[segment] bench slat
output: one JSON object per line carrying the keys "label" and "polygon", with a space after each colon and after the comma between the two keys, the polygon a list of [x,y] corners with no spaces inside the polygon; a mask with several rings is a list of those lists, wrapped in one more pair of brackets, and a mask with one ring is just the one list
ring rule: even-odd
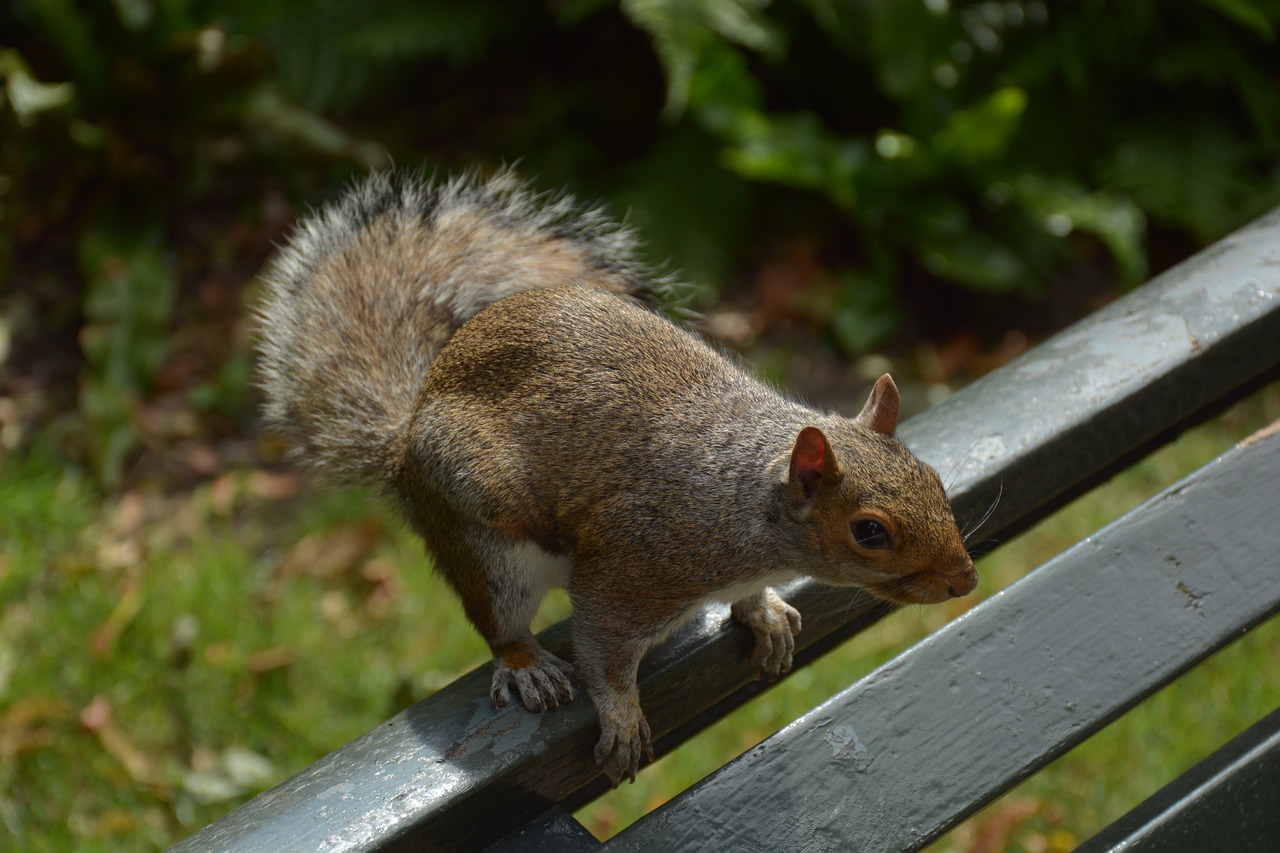
{"label": "bench slat", "polygon": [[[1279,210],[1132,293],[902,427],[904,441],[945,476],[960,517],[978,518],[1004,488],[1004,497],[982,535],[1005,537],[1037,521],[1072,496],[1103,480],[1179,425],[1195,420],[1258,385],[1280,364],[1280,216]],[[486,664],[173,847],[175,851],[267,849],[278,851],[360,851],[409,849],[425,841],[440,850],[482,848],[562,801],[571,806],[589,800],[604,787],[589,757],[597,731],[594,712],[585,700],[539,717],[514,707],[495,713],[487,705],[489,669]],[[749,643],[743,632],[726,630],[728,607],[714,607],[646,661],[641,671],[641,697],[661,754],[760,689],[744,659]],[[888,610],[858,594],[803,581],[788,594],[806,616],[797,659],[802,663],[874,622]],[[567,629],[562,623],[544,634],[544,645],[560,654],[567,650]]]}
{"label": "bench slat", "polygon": [[1081,846],[1075,853],[1105,853],[1113,850],[1128,853],[1200,853],[1211,850],[1258,851],[1275,848],[1280,837],[1280,808],[1276,800],[1280,789],[1280,710],[1273,712]]}
{"label": "bench slat", "polygon": [[599,849],[600,842],[588,831],[563,807],[555,806],[526,825],[486,849],[484,853],[588,853]]}
{"label": "bench slat", "polygon": [[1275,501],[1280,475],[1280,431],[1273,429],[1241,445],[966,614],[623,832],[604,847],[618,851],[765,849],[807,851],[918,849],[1215,651],[1280,611],[1280,573],[1274,570],[1280,543]]}

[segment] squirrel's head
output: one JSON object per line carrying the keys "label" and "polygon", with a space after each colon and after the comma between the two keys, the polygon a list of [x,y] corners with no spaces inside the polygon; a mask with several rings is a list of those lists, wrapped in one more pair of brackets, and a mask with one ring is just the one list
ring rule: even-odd
{"label": "squirrel's head", "polygon": [[937,471],[919,460],[895,438],[900,393],[888,373],[877,381],[863,410],[854,420],[826,423],[827,431],[808,425],[798,435],[791,453],[786,482],[788,510],[794,520],[809,525],[819,556],[808,572],[825,583],[862,588],[878,596],[900,604],[934,603],[969,593],[977,584],[977,575],[960,533]]}

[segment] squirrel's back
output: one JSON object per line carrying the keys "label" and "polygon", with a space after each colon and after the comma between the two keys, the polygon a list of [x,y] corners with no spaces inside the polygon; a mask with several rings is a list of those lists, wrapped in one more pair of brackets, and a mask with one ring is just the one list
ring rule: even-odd
{"label": "squirrel's back", "polygon": [[637,242],[631,231],[595,208],[583,208],[572,197],[536,194],[507,169],[485,181],[472,174],[438,184],[405,174],[380,173],[361,181],[339,201],[299,224],[264,278],[264,296],[256,308],[266,420],[292,440],[302,460],[330,478],[383,484],[399,467],[406,428],[429,365],[438,350],[461,324],[491,303],[516,293],[571,283],[648,300],[662,285],[637,258]]}

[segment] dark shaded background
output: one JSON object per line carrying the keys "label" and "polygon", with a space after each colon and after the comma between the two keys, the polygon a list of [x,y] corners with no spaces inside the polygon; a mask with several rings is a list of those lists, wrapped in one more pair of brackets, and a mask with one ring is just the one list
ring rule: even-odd
{"label": "dark shaded background", "polygon": [[175,420],[214,440],[246,434],[251,414],[242,296],[288,224],[360,173],[392,163],[433,172],[516,163],[542,187],[603,199],[643,231],[652,257],[684,271],[713,330],[734,345],[775,342],[782,362],[793,347],[845,359],[885,347],[899,355],[930,351],[914,368],[935,382],[978,371],[1279,202],[1280,66],[1275,39],[1280,3],[1269,0],[1131,0],[1125,3],[767,2],[760,0],[503,2],[260,0],[234,2],[19,0],[0,8],[0,247],[4,448],[13,451],[52,431],[67,455],[111,487],[135,472],[142,451],[172,443]]}
{"label": "dark shaded background", "polygon": [[[35,850],[160,849],[475,666],[486,652],[412,538],[366,492],[310,489],[258,427],[249,326],[255,276],[292,223],[362,174],[391,164],[438,173],[514,163],[541,188],[603,200],[644,234],[652,260],[683,270],[705,327],[770,377],[816,401],[855,410],[868,378],[890,366],[916,409],[1280,202],[1280,0],[1154,0],[972,3],[949,0],[346,0],[11,0],[0,4],[0,844]],[[1267,691],[1277,643],[1266,635],[1095,748],[1064,776],[998,806],[960,841],[964,849],[1003,849],[1013,836],[1064,850],[1096,816],[1179,772],[1275,703]],[[846,657],[806,671],[807,692],[783,693],[593,809],[585,824],[602,837],[820,701],[874,662]],[[1076,508],[1038,549],[1018,539],[983,566],[985,588],[996,590],[1277,414],[1274,393],[1216,433],[1180,442],[1178,465],[1150,459],[1100,506]],[[922,631],[958,613],[943,606],[907,619]],[[568,602],[550,600],[546,620],[563,617]]]}

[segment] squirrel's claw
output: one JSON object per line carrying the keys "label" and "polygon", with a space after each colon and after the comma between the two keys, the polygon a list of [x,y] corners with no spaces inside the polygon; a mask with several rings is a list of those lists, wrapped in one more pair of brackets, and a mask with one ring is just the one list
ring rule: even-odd
{"label": "squirrel's claw", "polygon": [[612,788],[617,788],[624,778],[633,783],[643,754],[651,763],[654,759],[649,724],[637,709],[635,718],[629,725],[606,722],[603,715],[601,719],[602,733],[594,752],[596,764],[601,767],[610,780]]}
{"label": "squirrel's claw", "polygon": [[524,667],[515,667],[499,663],[494,673],[491,685],[491,698],[495,707],[502,708],[510,703],[514,689],[527,709],[537,712],[553,709],[572,700],[576,693],[573,685],[578,681],[573,665],[543,651],[539,656]]}
{"label": "squirrel's claw", "polygon": [[798,610],[785,602],[771,589],[766,588],[762,593],[733,604],[731,610],[733,616],[751,630],[755,638],[755,644],[748,661],[756,668],[756,678],[776,679],[779,675],[791,671],[796,637],[801,629],[801,616]]}

